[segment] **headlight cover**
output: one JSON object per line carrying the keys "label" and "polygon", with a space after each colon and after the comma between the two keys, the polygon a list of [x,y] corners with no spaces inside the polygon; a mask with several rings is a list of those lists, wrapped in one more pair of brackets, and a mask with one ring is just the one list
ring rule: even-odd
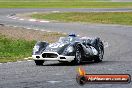
{"label": "headlight cover", "polygon": [[69,46],[66,51],[70,53],[74,51],[74,50],[73,46]]}
{"label": "headlight cover", "polygon": [[35,54],[38,50],[39,52],[39,46],[37,45],[35,45],[33,49],[33,54]]}

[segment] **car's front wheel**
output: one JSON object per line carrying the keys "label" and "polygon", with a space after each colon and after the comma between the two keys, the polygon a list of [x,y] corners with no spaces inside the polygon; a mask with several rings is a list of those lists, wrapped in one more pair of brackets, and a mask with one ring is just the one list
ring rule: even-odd
{"label": "car's front wheel", "polygon": [[43,65],[44,61],[42,60],[35,60],[35,64],[39,66],[42,65]]}
{"label": "car's front wheel", "polygon": [[79,46],[76,47],[75,57],[74,62],[73,60],[74,64],[80,64],[81,62],[82,56],[81,47]]}

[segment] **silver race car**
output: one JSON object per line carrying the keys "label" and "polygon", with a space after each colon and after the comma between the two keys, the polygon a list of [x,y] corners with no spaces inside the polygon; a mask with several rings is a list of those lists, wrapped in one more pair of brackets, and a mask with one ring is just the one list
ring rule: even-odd
{"label": "silver race car", "polygon": [[66,37],[60,37],[60,38],[57,42],[53,43],[50,44],[46,42],[42,42],[40,41],[36,43],[33,49],[32,56],[33,60],[35,61],[36,65],[44,65],[42,64],[46,61],[51,61],[68,62],[72,62],[74,64],[79,64],[83,61],[88,61],[101,62],[103,58],[104,52],[104,47],[103,42],[99,39],[101,38],[96,38],[82,37],[78,37],[74,34],[71,34]]}

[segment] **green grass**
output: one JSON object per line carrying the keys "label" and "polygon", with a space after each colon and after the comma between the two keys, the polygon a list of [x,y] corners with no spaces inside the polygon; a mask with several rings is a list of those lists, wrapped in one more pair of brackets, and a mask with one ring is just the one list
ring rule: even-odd
{"label": "green grass", "polygon": [[82,12],[66,12],[62,13],[46,13],[32,14],[31,17],[39,19],[44,19],[53,20],[65,22],[81,22],[92,23],[96,23],[111,24],[119,24],[128,25],[132,25],[132,12],[99,12],[101,13],[95,12],[89,12],[91,13],[84,12],[80,13]]}
{"label": "green grass", "polygon": [[32,49],[35,43],[35,41],[28,41],[20,39],[15,40],[17,39],[7,38],[5,36],[0,34],[0,62],[11,62],[19,60],[23,60],[24,57],[29,57],[30,55],[30,58],[32,54],[30,53],[32,53]]}
{"label": "green grass", "polygon": [[81,0],[77,1],[73,0],[71,1],[61,0],[63,1],[59,0],[61,1],[51,1],[47,2],[49,1],[41,2],[34,2],[36,1],[28,2],[12,2],[14,1],[10,2],[5,2],[7,1],[3,2],[0,2],[0,8],[132,8],[132,2],[87,2],[89,1],[85,2],[84,0],[82,2]]}
{"label": "green grass", "polygon": [[[0,35],[0,63],[10,62],[21,61],[25,59],[23,58],[31,57],[32,53],[32,50],[36,42],[35,40],[29,41],[23,39],[9,38],[9,35],[8,37],[1,34]],[[55,42],[57,41],[59,37],[63,36],[67,36],[65,35],[60,33],[52,32],[48,32],[50,33],[45,32],[43,36],[43,40],[44,40],[50,43]]]}

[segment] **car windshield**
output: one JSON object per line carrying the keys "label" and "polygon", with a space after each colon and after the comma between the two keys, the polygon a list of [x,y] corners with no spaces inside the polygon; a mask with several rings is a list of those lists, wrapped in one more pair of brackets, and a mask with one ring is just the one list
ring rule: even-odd
{"label": "car windshield", "polygon": [[59,42],[64,42],[68,43],[80,40],[76,37],[60,37]]}

